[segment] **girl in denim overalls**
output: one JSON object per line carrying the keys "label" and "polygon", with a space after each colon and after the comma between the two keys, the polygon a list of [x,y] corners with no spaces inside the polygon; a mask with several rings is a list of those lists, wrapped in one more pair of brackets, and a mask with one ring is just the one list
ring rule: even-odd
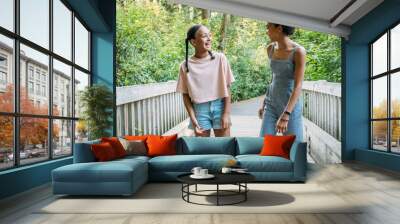
{"label": "girl in denim overalls", "polygon": [[277,133],[296,135],[296,141],[303,141],[302,106],[301,93],[304,76],[306,56],[306,53],[304,48],[291,40],[289,36],[294,33],[294,28],[278,24],[267,23],[267,33],[272,43],[268,46],[267,50],[270,61],[270,65],[272,73],[272,81],[267,90],[266,96],[262,106],[259,111],[259,116],[263,119],[260,134],[262,138],[265,134],[274,135]]}

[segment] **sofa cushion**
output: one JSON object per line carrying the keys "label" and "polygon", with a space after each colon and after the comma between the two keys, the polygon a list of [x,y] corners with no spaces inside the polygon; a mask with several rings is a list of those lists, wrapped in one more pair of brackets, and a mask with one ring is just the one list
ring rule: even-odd
{"label": "sofa cushion", "polygon": [[98,144],[93,144],[91,145],[91,149],[96,159],[96,161],[100,161],[101,162],[113,160],[118,158],[115,151],[110,143],[107,142],[103,142]]}
{"label": "sofa cushion", "polygon": [[146,156],[147,154],[146,142],[139,140],[127,140],[123,138],[119,138],[120,141],[124,148],[126,152],[126,155],[135,155]]}
{"label": "sofa cushion", "polygon": [[132,181],[132,177],[134,172],[147,172],[147,165],[144,161],[137,159],[131,159],[130,161],[124,160],[119,160],[104,162],[80,163],[72,164],[57,168],[52,173],[53,177],[53,181],[62,182],[128,182]]}
{"label": "sofa cushion", "polygon": [[155,156],[171,155],[175,155],[176,153],[176,146],[177,134],[169,136],[163,136],[153,135],[148,137],[146,141],[147,146],[148,150],[148,156],[154,157]]}
{"label": "sofa cushion", "polygon": [[264,140],[264,144],[262,149],[260,155],[265,156],[278,156],[283,157],[287,159],[290,159],[290,150],[294,141],[295,141],[296,136],[294,135],[279,136],[271,135],[265,135]]}
{"label": "sofa cushion", "polygon": [[94,162],[97,160],[96,159],[92,151],[91,150],[91,145],[94,144],[98,144],[101,142],[98,138],[98,140],[89,141],[85,142],[75,143],[74,147],[73,160],[74,163],[81,163],[90,162]]}
{"label": "sofa cushion", "polygon": [[258,154],[260,153],[264,143],[264,138],[262,137],[236,137],[236,155],[253,154]]}
{"label": "sofa cushion", "polygon": [[291,160],[286,159],[282,157],[272,156],[249,155],[239,155],[235,157],[238,161],[241,168],[247,168],[249,172],[292,172],[293,170],[293,164]]}
{"label": "sofa cushion", "polygon": [[235,139],[231,137],[182,137],[178,143],[177,150],[178,148],[177,154],[191,155],[208,154],[216,154],[235,155]]}
{"label": "sofa cushion", "polygon": [[220,155],[210,154],[208,155],[185,155],[163,156],[155,157],[149,160],[149,170],[153,172],[156,171],[160,171],[167,172],[171,171],[178,172],[191,172],[192,167],[202,167],[208,169],[212,172],[218,171],[226,164],[229,159],[236,159],[230,155]]}
{"label": "sofa cushion", "polygon": [[104,137],[102,138],[101,139],[102,143],[104,142],[108,142],[112,147],[114,151],[117,158],[121,158],[126,156],[126,152],[123,146],[117,137]]}

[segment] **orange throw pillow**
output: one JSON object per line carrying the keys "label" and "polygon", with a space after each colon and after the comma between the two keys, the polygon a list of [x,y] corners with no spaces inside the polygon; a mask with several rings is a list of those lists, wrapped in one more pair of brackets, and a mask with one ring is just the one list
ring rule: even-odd
{"label": "orange throw pillow", "polygon": [[279,136],[270,135],[266,135],[265,134],[263,147],[260,153],[260,155],[265,156],[278,156],[283,157],[287,159],[290,159],[290,150],[292,145],[295,140],[296,136],[295,135]]}
{"label": "orange throw pillow", "polygon": [[116,137],[103,137],[101,140],[101,142],[106,142],[110,143],[110,144],[114,150],[115,154],[117,157],[118,158],[125,157],[126,155],[126,151],[123,146],[120,142],[118,138]]}
{"label": "orange throw pillow", "polygon": [[147,139],[149,135],[135,136],[131,136],[127,135],[123,137],[126,138],[124,139],[131,141],[135,141],[139,140],[142,141],[146,141],[146,139]]}
{"label": "orange throw pillow", "polygon": [[109,161],[117,158],[117,155],[116,157],[115,152],[111,144],[107,142],[103,142],[103,143],[96,144],[92,144],[91,147],[91,149],[97,161],[103,162],[104,161]]}
{"label": "orange throw pillow", "polygon": [[148,149],[148,156],[152,157],[156,156],[167,155],[175,155],[176,153],[176,146],[177,134],[170,136],[158,136],[154,135],[148,136],[146,141]]}

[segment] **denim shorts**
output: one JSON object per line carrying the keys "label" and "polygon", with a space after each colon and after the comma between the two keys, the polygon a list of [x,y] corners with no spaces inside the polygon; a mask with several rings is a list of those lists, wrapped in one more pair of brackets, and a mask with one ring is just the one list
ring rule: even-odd
{"label": "denim shorts", "polygon": [[[193,103],[193,106],[195,113],[196,118],[200,127],[205,130],[216,129],[222,129],[221,120],[224,109],[224,101],[222,98],[216,100],[210,101],[203,103],[198,103],[200,104]],[[189,127],[190,129],[194,129],[192,122],[190,122]]]}

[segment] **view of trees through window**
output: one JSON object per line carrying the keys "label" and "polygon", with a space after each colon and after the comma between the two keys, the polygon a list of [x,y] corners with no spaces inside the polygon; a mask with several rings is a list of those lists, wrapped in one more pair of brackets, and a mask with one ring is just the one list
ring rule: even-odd
{"label": "view of trees through window", "polygon": [[400,153],[400,92],[398,88],[400,85],[400,65],[399,61],[400,53],[400,25],[398,25],[390,29],[371,44],[370,48],[371,54],[371,103],[372,107],[371,122],[371,138],[372,148],[378,150]]}

